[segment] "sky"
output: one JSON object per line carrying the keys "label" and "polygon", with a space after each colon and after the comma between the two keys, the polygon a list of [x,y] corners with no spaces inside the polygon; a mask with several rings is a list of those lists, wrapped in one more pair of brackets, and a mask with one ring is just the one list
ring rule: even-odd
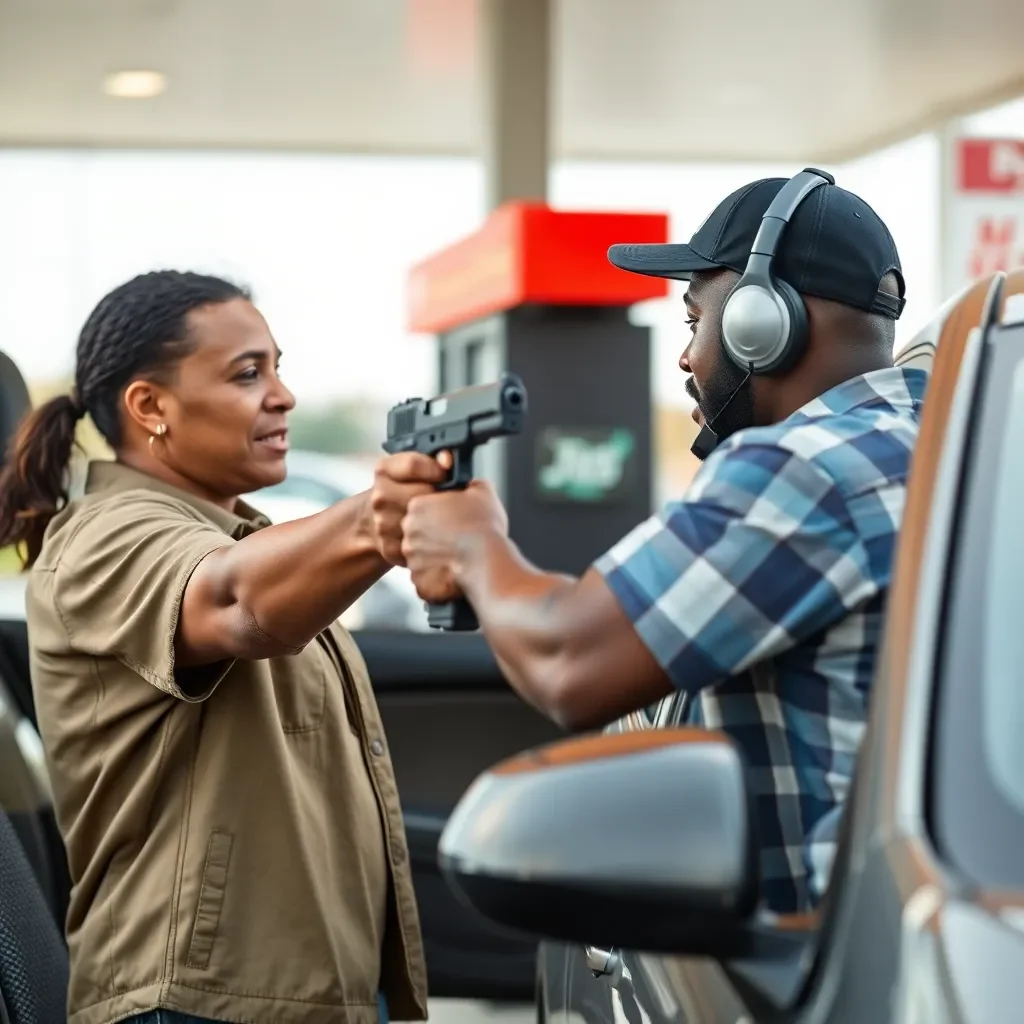
{"label": "sky", "polygon": [[[408,266],[477,228],[484,216],[483,175],[479,163],[467,160],[198,153],[16,150],[0,154],[0,345],[33,381],[65,376],[72,366],[77,332],[94,304],[111,288],[141,271],[165,267],[217,272],[249,284],[283,351],[282,372],[301,402],[340,396],[368,397],[388,403],[436,388],[435,345],[430,337],[409,334],[405,325],[405,284]],[[833,171],[838,183],[862,196],[887,223],[897,242],[909,288],[898,340],[910,337],[939,306],[939,143],[926,134]],[[672,239],[685,241],[722,197],[746,182],[766,175],[792,175],[799,167],[755,164],[669,166],[571,163],[552,167],[549,202],[557,208],[668,211]],[[635,308],[634,317],[654,329],[652,380],[657,401],[688,406],[676,360],[687,338],[679,285],[669,299]],[[963,129],[970,134],[1024,137],[1023,99],[969,119]]]}

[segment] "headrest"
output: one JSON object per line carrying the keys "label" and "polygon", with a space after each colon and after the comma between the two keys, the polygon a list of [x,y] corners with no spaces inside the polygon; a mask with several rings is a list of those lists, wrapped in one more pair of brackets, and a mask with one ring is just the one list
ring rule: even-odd
{"label": "headrest", "polygon": [[896,365],[923,368],[935,377],[940,375],[955,380],[967,341],[971,332],[986,323],[997,324],[1021,319],[1024,302],[1024,268],[1005,272],[996,272],[974,280],[961,291],[945,302],[931,319],[900,351],[895,359]]}
{"label": "headrest", "polygon": [[[895,365],[919,368],[933,373],[936,358],[940,348],[954,347],[957,351],[945,357],[954,359],[958,365],[966,337],[966,332],[980,325],[985,300],[998,279],[1004,279],[1004,275],[996,272],[974,280],[946,301],[933,316],[899,352],[894,359]],[[955,344],[951,343],[950,338],[955,338]]]}
{"label": "headrest", "polygon": [[6,453],[19,423],[31,408],[31,402],[27,386],[16,364],[4,353],[0,351],[0,452]]}

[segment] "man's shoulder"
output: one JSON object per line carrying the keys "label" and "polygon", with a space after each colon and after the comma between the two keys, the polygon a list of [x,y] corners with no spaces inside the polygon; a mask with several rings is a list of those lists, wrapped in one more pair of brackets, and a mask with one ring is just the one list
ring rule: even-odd
{"label": "man's shoulder", "polygon": [[722,487],[757,493],[776,486],[782,478],[793,484],[803,480],[801,487],[831,486],[836,468],[828,453],[835,445],[835,435],[825,426],[804,423],[796,424],[788,422],[744,429],[730,436],[707,458],[694,482],[692,497]]}
{"label": "man's shoulder", "polygon": [[798,475],[815,474],[827,479],[844,495],[853,495],[894,482],[905,482],[918,433],[916,418],[885,408],[860,408],[841,412],[823,410],[813,415],[800,414],[778,424],[744,430],[731,437],[722,450],[722,466],[774,462],[783,474]]}
{"label": "man's shoulder", "polygon": [[842,522],[848,518],[841,489],[837,485],[834,468],[813,455],[791,432],[776,426],[749,428],[730,437],[708,457],[679,506],[670,506],[670,511],[683,506],[715,509],[727,516],[763,523],[773,519],[777,529],[787,529],[800,522],[820,522],[821,515]]}

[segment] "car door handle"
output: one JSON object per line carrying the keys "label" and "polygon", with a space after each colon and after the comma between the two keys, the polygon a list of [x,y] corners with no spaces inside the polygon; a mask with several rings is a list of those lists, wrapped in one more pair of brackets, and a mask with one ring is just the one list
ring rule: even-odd
{"label": "car door handle", "polygon": [[621,963],[619,953],[613,949],[604,949],[587,945],[585,949],[587,967],[596,978],[615,975]]}

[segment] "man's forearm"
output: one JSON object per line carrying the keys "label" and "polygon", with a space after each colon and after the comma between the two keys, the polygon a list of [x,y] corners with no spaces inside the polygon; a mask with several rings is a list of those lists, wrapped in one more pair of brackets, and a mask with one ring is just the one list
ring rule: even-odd
{"label": "man's forearm", "polygon": [[601,574],[592,568],[581,579],[540,571],[526,561],[507,537],[493,534],[469,543],[453,570],[457,582],[474,607],[487,640],[509,682],[523,698],[566,730],[599,729],[626,714],[661,699],[673,691],[672,683],[643,640]]}
{"label": "man's forearm", "polygon": [[565,613],[565,599],[579,582],[573,577],[540,571],[530,564],[506,536],[493,535],[481,540],[455,568],[457,582],[472,604],[487,640],[507,679],[522,698],[566,728],[573,723],[565,721],[564,692],[570,666],[568,653],[571,648],[572,626]]}
{"label": "man's forearm", "polygon": [[315,515],[292,522],[268,527],[215,554],[220,557],[217,570],[226,600],[237,603],[258,631],[283,649],[300,649],[341,615],[351,605],[390,568],[377,549],[370,528],[371,517],[368,492],[346,499]]}

